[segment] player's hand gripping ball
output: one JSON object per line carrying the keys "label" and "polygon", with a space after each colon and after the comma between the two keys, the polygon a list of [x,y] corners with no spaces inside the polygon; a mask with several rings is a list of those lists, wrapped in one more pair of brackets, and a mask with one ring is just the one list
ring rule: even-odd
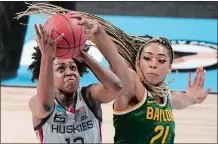
{"label": "player's hand gripping ball", "polygon": [[86,39],[91,40],[93,42],[95,42],[95,36],[97,36],[101,34],[103,31],[104,33],[104,31],[100,24],[94,19],[92,19],[85,17],[81,14],[75,11],[69,11],[71,12],[67,12],[71,15],[71,18],[75,18],[79,20],[78,23],[79,24],[84,26],[86,35]]}
{"label": "player's hand gripping ball", "polygon": [[55,39],[59,37],[63,32],[64,34],[64,36],[62,40],[57,43],[56,53],[55,56],[60,58],[67,59],[75,57],[77,57],[84,48],[85,47],[86,39],[86,35],[84,30],[84,26],[78,24],[78,19],[76,18],[72,18],[70,14],[64,13],[60,13],[62,14],[56,14],[49,18],[46,22],[43,27],[46,31],[47,29],[48,34],[50,34],[52,30],[52,28],[54,29],[53,38]]}

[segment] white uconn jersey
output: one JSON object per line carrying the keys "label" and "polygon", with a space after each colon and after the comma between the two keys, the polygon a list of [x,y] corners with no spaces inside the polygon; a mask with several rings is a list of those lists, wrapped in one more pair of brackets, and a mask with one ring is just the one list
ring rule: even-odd
{"label": "white uconn jersey", "polygon": [[83,97],[81,92],[81,88],[79,88],[77,92],[77,99],[75,111],[74,109],[68,110],[66,111],[58,102],[58,101],[55,102],[55,106],[53,111],[48,117],[43,120],[44,122],[38,126],[40,128],[34,128],[38,138],[40,139],[41,143],[67,143],[65,144],[74,143],[101,143],[101,123],[96,117],[92,111],[89,108]]}

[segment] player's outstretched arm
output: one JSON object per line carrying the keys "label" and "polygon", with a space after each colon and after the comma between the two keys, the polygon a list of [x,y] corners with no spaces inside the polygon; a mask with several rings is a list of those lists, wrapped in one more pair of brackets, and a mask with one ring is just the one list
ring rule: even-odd
{"label": "player's outstretched arm", "polygon": [[41,60],[40,71],[37,88],[37,95],[31,98],[29,102],[29,106],[31,111],[32,111],[33,116],[37,117],[38,118],[43,118],[47,116],[51,111],[54,103],[54,96],[55,96],[54,92],[55,92],[54,88],[53,69],[53,60],[55,52],[56,47],[56,43],[62,38],[62,35],[58,38],[55,40],[51,39],[54,31],[49,36],[43,28],[41,24],[39,26],[35,25],[35,29],[37,37],[37,40],[38,46],[41,52]]}
{"label": "player's outstretched arm", "polygon": [[114,73],[107,69],[97,61],[89,55],[83,51],[82,51],[79,57],[79,59],[85,62],[89,67],[98,79],[100,82],[101,83],[93,84],[89,85],[86,90],[87,90],[87,94],[93,99],[101,103],[107,103],[113,100],[116,96],[120,94],[123,87],[122,83],[119,79]]}
{"label": "player's outstretched arm", "polygon": [[172,105],[174,109],[184,109],[191,105],[201,103],[205,100],[210,91],[210,88],[209,88],[206,90],[204,90],[204,81],[206,73],[206,71],[202,68],[198,68],[196,72],[196,74],[193,83],[191,83],[191,73],[188,74],[188,85],[186,91],[187,92],[172,92]]}
{"label": "player's outstretched arm", "polygon": [[[110,65],[112,70],[122,82],[123,84],[123,91],[122,89],[123,94],[130,96],[135,95],[134,78],[133,78],[131,73],[127,66],[126,62],[124,60],[119,54],[117,50],[116,46],[114,43],[97,21],[85,18],[75,12],[72,12],[72,17],[80,19],[79,24],[83,24],[85,26],[87,37],[93,41]],[[103,85],[105,84],[103,83],[102,83]]]}

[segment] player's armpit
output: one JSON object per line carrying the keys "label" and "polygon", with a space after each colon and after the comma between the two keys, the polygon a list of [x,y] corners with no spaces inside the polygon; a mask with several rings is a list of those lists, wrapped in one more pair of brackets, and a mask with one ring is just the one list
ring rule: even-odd
{"label": "player's armpit", "polygon": [[52,111],[54,107],[53,103],[51,106],[44,104],[40,103],[36,95],[32,97],[29,101],[29,107],[32,113],[32,115],[38,118],[44,118],[48,116]]}
{"label": "player's armpit", "polygon": [[120,92],[122,91],[112,92],[111,92],[102,85],[104,84],[99,83],[95,84],[92,84],[87,87],[88,94],[89,92],[91,97],[91,98],[101,103],[108,103],[115,99],[119,94],[120,96]]}
{"label": "player's armpit", "polygon": [[136,103],[142,101],[146,92],[146,90],[144,86],[140,80],[136,72],[130,69],[129,68],[133,81],[131,84],[132,84],[132,89],[131,89],[128,87],[124,87],[121,94],[117,97],[114,103],[114,110],[119,111],[120,111],[124,110],[133,106],[133,104],[130,104],[131,100],[136,99],[137,102],[134,104],[138,104]]}

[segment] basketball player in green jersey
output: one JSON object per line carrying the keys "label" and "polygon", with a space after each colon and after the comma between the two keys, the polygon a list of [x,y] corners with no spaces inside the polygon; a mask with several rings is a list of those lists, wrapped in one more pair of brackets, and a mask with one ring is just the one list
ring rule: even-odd
{"label": "basketball player in green jersey", "polygon": [[[123,65],[122,69],[123,71],[123,76],[121,77],[117,75],[123,83],[123,89],[121,94],[114,100],[114,121],[115,133],[114,142],[118,144],[142,144],[154,143],[158,144],[163,143],[174,143],[175,131],[175,123],[172,111],[173,108],[182,109],[192,104],[202,102],[206,97],[210,91],[210,88],[204,91],[203,88],[205,73],[201,67],[198,71],[193,84],[191,84],[191,76],[189,73],[189,84],[186,93],[178,92],[173,92],[171,93],[167,86],[164,82],[167,75],[171,72],[174,55],[173,50],[168,40],[162,37],[155,38],[149,37],[137,51],[134,61],[134,66],[130,66],[136,71],[129,69],[124,59],[131,53],[132,49],[126,49],[129,53],[124,53],[123,55],[127,56],[119,59],[119,65]],[[103,46],[106,50],[110,46],[110,53],[114,54],[118,61],[118,52],[116,46],[113,41],[108,39],[107,43]],[[110,65],[111,70],[116,74],[118,74],[116,70]],[[115,44],[119,43],[118,39]],[[120,50],[119,53],[122,54]]]}
{"label": "basketball player in green jersey", "polygon": [[[145,36],[143,40],[140,36],[136,37],[127,35],[123,31],[106,21],[96,16],[86,13],[82,13],[84,17],[90,17],[96,19],[101,24],[112,39],[107,44],[111,48],[110,52],[117,56],[116,51],[124,58],[119,60],[119,65],[123,64],[126,67],[122,67],[123,74],[125,74],[125,78],[119,77],[123,84],[123,89],[121,94],[115,99],[113,107],[114,111],[114,122],[115,132],[114,143],[119,144],[147,144],[174,143],[175,131],[175,124],[172,109],[183,109],[194,104],[203,102],[210,91],[210,89],[204,90],[203,88],[206,71],[204,71],[202,67],[197,70],[193,83],[191,83],[191,72],[188,76],[188,84],[186,92],[170,92],[167,85],[173,81],[173,80],[166,84],[165,79],[172,69],[172,65],[174,57],[174,52],[171,45],[167,39],[162,37],[154,38],[150,36]],[[118,74],[112,66],[111,69],[115,74]],[[115,42],[116,46],[112,43]]]}
{"label": "basketball player in green jersey", "polygon": [[132,71],[130,72],[131,78],[129,81],[132,85],[130,86],[124,83],[123,82],[124,87],[123,91],[121,95],[115,99],[114,106],[114,121],[115,133],[114,142],[117,144],[139,144],[143,143],[147,144],[152,143],[158,144],[163,143],[174,143],[175,131],[175,123],[172,110],[173,108],[180,109],[186,108],[188,106],[195,103],[199,103],[203,101],[209,93],[210,89],[205,90],[204,92],[203,88],[205,73],[202,68],[198,69],[193,84],[191,84],[191,76],[189,73],[189,83],[187,88],[186,93],[178,92],[173,92],[171,93],[164,81],[167,75],[171,72],[174,54],[173,50],[170,44],[167,39],[160,37],[158,38],[150,38],[139,50],[136,57],[135,64],[136,72]]}
{"label": "basketball player in green jersey", "polygon": [[[191,72],[188,76],[188,84],[186,92],[171,92],[168,88],[168,84],[172,82],[173,78],[169,83],[164,83],[167,76],[172,70],[172,65],[174,57],[174,52],[171,45],[167,39],[162,37],[153,38],[153,37],[147,35],[143,37],[141,36],[129,36],[117,27],[110,23],[94,15],[81,12],[84,17],[95,19],[102,25],[111,38],[111,41],[106,44],[111,48],[110,52],[117,56],[116,51],[124,58],[119,60],[119,64],[122,64],[126,67],[122,67],[123,74],[125,74],[125,78],[119,77],[123,84],[123,89],[121,94],[115,99],[113,107],[114,111],[114,122],[115,132],[114,143],[119,144],[147,144],[174,143],[175,133],[175,124],[172,109],[184,109],[191,105],[203,102],[210,91],[210,88],[204,91],[204,82],[206,71],[202,68],[197,69],[193,83],[191,83]],[[110,68],[116,75],[117,73],[113,67]],[[113,45],[113,41],[117,46]]]}

